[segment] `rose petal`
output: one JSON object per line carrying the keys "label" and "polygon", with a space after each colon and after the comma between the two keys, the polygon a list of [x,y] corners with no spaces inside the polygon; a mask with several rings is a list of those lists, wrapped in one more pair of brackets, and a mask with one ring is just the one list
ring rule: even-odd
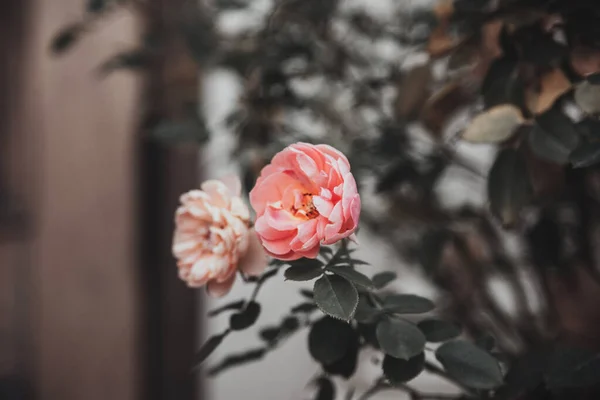
{"label": "rose petal", "polygon": [[248,233],[248,248],[246,252],[239,261],[238,268],[247,275],[256,276],[260,275],[265,269],[268,263],[268,258],[255,231],[251,229]]}
{"label": "rose petal", "polygon": [[236,278],[236,273],[229,275],[228,279],[222,282],[218,282],[214,280],[209,281],[207,285],[207,292],[210,297],[217,298],[222,297],[228,293],[231,289],[234,283]]}

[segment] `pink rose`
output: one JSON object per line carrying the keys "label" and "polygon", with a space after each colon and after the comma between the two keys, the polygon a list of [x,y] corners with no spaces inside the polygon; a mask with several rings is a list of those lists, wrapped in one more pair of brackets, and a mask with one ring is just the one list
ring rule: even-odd
{"label": "pink rose", "polygon": [[266,266],[266,256],[254,231],[249,229],[249,209],[240,197],[241,186],[238,177],[225,180],[210,180],[203,183],[200,190],[193,190],[180,196],[181,206],[177,209],[175,217],[176,227],[173,240],[172,252],[178,261],[179,275],[190,287],[199,287],[207,284],[207,290],[210,295],[220,297],[229,292],[235,280],[237,268],[250,275],[260,274]]}
{"label": "pink rose", "polygon": [[271,163],[263,168],[255,186],[250,193],[250,202],[257,214],[255,229],[263,246],[269,255],[281,260],[294,260],[302,257],[316,258],[321,244],[332,244],[353,234],[357,227],[361,204],[355,180],[351,172],[348,160],[342,153],[328,145],[315,145],[304,143],[295,143],[276,154]]}

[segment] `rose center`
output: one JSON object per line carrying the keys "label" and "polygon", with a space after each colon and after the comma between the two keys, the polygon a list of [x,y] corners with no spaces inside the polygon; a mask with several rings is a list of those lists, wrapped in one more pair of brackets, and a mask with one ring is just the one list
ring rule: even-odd
{"label": "rose center", "polygon": [[318,217],[319,213],[314,205],[312,200],[313,196],[311,193],[303,193],[301,199],[299,206],[294,204],[291,208],[291,211],[295,216],[308,219],[312,219]]}

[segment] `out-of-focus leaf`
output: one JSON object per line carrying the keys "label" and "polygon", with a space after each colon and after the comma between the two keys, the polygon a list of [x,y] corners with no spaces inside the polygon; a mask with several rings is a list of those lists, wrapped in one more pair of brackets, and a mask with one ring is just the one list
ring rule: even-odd
{"label": "out-of-focus leaf", "polygon": [[221,334],[213,336],[206,341],[199,350],[194,357],[193,365],[194,369],[204,362],[216,349],[222,342],[225,337],[229,334],[229,330]]}
{"label": "out-of-focus leaf", "polygon": [[504,385],[497,391],[499,399],[509,399],[518,398],[524,394],[530,392],[543,383],[545,372],[548,368],[548,361],[551,355],[551,349],[535,349],[521,355],[511,363],[504,379]]}
{"label": "out-of-focus leaf", "polygon": [[348,379],[354,375],[357,366],[359,347],[359,338],[358,334],[354,333],[349,345],[345,352],[344,356],[340,359],[330,364],[323,365],[323,370],[329,374],[335,376],[340,376],[346,379]]}
{"label": "out-of-focus leaf", "polygon": [[282,333],[282,329],[279,327],[268,327],[270,328],[265,328],[260,331],[259,334],[261,338],[267,342],[272,343],[270,342],[275,342],[281,333]]}
{"label": "out-of-focus leaf", "polygon": [[368,277],[361,273],[355,270],[348,266],[327,266],[326,269],[331,272],[344,278],[356,284],[365,288],[369,289],[374,287],[373,283]]}
{"label": "out-of-focus leaf", "polygon": [[240,300],[238,301],[232,302],[222,306],[210,311],[208,314],[209,317],[215,316],[220,314],[225,311],[229,311],[231,310],[238,311],[244,306],[245,302],[244,300]]}
{"label": "out-of-focus leaf", "polygon": [[526,164],[522,154],[518,151],[513,149],[504,149],[498,155],[490,171],[488,179],[488,197],[492,213],[498,217],[505,226],[513,226],[517,221],[522,208],[531,202],[533,194],[533,190]]}
{"label": "out-of-focus leaf", "polygon": [[336,393],[335,387],[333,383],[329,378],[325,377],[321,377],[316,381],[317,387],[317,391],[316,396],[314,400],[334,400]]}
{"label": "out-of-focus leaf", "polygon": [[446,125],[451,117],[462,107],[472,102],[473,96],[466,90],[462,86],[459,82],[452,82],[447,85],[430,97],[423,107],[420,119],[427,128],[437,135],[441,134],[443,129]]}
{"label": "out-of-focus leaf", "polygon": [[315,323],[310,330],[308,338],[308,345],[311,356],[317,361],[323,364],[331,364],[339,360],[343,357],[355,334],[354,330],[348,323],[326,316]]}
{"label": "out-of-focus leaf", "polygon": [[310,313],[318,309],[318,307],[313,303],[305,302],[307,303],[302,303],[298,305],[293,307],[291,310],[292,313]]}
{"label": "out-of-focus leaf", "polygon": [[437,319],[429,319],[418,322],[417,327],[423,332],[428,342],[432,342],[434,343],[441,342],[453,339],[461,334],[461,330],[459,326],[451,322]]}
{"label": "out-of-focus leaf", "polygon": [[595,386],[600,382],[600,353],[595,352],[587,349],[573,348],[559,348],[554,351],[549,361],[549,367],[545,379],[547,386],[552,389],[558,389]]}
{"label": "out-of-focus leaf", "polygon": [[407,360],[395,358],[388,355],[385,356],[382,367],[385,377],[389,380],[392,385],[396,385],[405,383],[415,378],[423,371],[425,363],[425,357],[424,352]]}
{"label": "out-of-focus leaf", "polygon": [[98,13],[104,11],[107,6],[111,1],[112,0],[87,0],[86,11],[92,13]]}
{"label": "out-of-focus leaf", "polygon": [[576,148],[579,142],[579,134],[574,124],[558,107],[554,107],[536,118],[536,122],[529,136],[529,144],[534,154],[543,159],[560,164],[565,164],[568,162],[570,153]]}
{"label": "out-of-focus leaf", "polygon": [[386,297],[384,301],[383,307],[385,311],[401,314],[419,314],[426,313],[433,310],[435,308],[435,304],[429,299],[413,294],[394,294]]}
{"label": "out-of-focus leaf", "polygon": [[254,301],[250,301],[243,310],[230,316],[230,328],[237,331],[246,329],[254,324],[257,320],[260,314],[261,310],[261,305]]}
{"label": "out-of-focus leaf", "polygon": [[507,104],[512,104],[520,108],[524,103],[524,85],[519,75],[518,65],[516,61],[511,58],[503,57],[493,62],[482,84],[481,91],[483,95],[486,108],[491,108],[498,105]]}
{"label": "out-of-focus leaf", "polygon": [[491,355],[473,344],[465,341],[454,341],[445,343],[436,350],[436,357],[450,376],[466,386],[476,389],[494,389],[502,384],[503,379],[499,364]]}
{"label": "out-of-focus leaf", "polygon": [[324,275],[316,281],[313,289],[315,302],[324,313],[332,317],[348,321],[352,318],[358,304],[358,293],[355,287],[352,283],[345,279],[336,275]]}
{"label": "out-of-focus leaf", "polygon": [[187,118],[187,119],[172,121],[166,120],[160,123],[152,130],[151,135],[156,140],[167,143],[190,142],[203,143],[208,139],[209,135],[207,128],[203,121],[198,118]]}
{"label": "out-of-focus leaf", "polygon": [[150,56],[146,49],[133,49],[133,50],[122,52],[112,57],[101,65],[98,71],[101,76],[105,76],[119,69],[125,69],[134,70],[144,68],[148,66],[150,61]]}
{"label": "out-of-focus leaf", "polygon": [[520,110],[516,107],[512,105],[500,105],[486,111],[474,118],[462,135],[463,139],[471,142],[480,143],[496,143],[504,141],[511,137],[524,120]]}
{"label": "out-of-focus leaf", "polygon": [[452,237],[452,233],[447,229],[434,229],[429,231],[424,234],[420,241],[420,245],[418,249],[418,259],[427,274],[433,275],[439,266],[444,248]]}
{"label": "out-of-focus leaf", "polygon": [[495,338],[489,334],[483,334],[476,338],[475,343],[476,345],[486,351],[490,352],[494,349],[496,342]]}
{"label": "out-of-focus leaf", "polygon": [[405,119],[413,117],[421,108],[427,99],[432,78],[431,67],[429,64],[423,64],[412,69],[403,76],[397,89],[398,91],[396,99],[395,108],[396,114],[399,119]]}
{"label": "out-of-focus leaf", "polygon": [[384,318],[377,325],[376,332],[376,336],[380,346],[384,353],[399,359],[407,360],[420,354],[424,349],[426,343],[426,339],[422,332],[418,329],[416,325],[403,319],[395,318]]}
{"label": "out-of-focus leaf", "polygon": [[84,26],[80,23],[74,23],[64,27],[52,38],[50,47],[53,54],[56,55],[60,55],[66,51],[74,45],[77,40],[84,30]]}
{"label": "out-of-focus leaf", "polygon": [[593,84],[588,81],[583,81],[577,85],[574,94],[574,99],[577,104],[585,113],[593,115],[600,113],[600,84]]}
{"label": "out-of-focus leaf", "polygon": [[218,364],[212,367],[208,372],[208,376],[214,376],[224,371],[233,367],[240,366],[247,363],[257,361],[263,358],[267,351],[267,349],[263,348],[259,348],[226,357],[225,359]]}
{"label": "out-of-focus leaf", "polygon": [[569,159],[572,164],[574,168],[581,168],[590,166],[596,164],[600,162],[600,142],[583,142],[571,153]]}
{"label": "out-of-focus leaf", "polygon": [[530,99],[529,108],[532,113],[537,115],[547,111],[554,105],[557,99],[566,93],[571,89],[572,84],[560,68],[555,68],[547,72],[540,76],[540,90]]}
{"label": "out-of-focus leaf", "polygon": [[456,48],[461,42],[460,38],[456,37],[451,33],[446,24],[443,24],[436,27],[429,36],[427,46],[427,50],[430,56],[435,59],[446,55]]}
{"label": "out-of-focus leaf", "polygon": [[191,55],[198,64],[203,64],[212,57],[218,47],[219,39],[216,33],[214,23],[214,18],[207,7],[201,6],[200,3],[188,2],[181,13],[179,26]]}
{"label": "out-of-focus leaf", "polygon": [[381,289],[391,282],[397,278],[397,274],[393,272],[389,271],[385,271],[387,272],[382,272],[374,275],[371,279],[374,285],[377,289]]}

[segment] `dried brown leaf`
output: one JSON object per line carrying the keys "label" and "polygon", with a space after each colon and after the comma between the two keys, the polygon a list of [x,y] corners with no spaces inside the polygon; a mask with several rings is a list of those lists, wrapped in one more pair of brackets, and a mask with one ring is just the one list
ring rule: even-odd
{"label": "dried brown leaf", "polygon": [[400,81],[398,87],[398,91],[395,103],[396,116],[400,119],[411,118],[418,112],[426,101],[429,95],[429,87],[432,77],[431,67],[428,63],[416,67],[409,71]]}
{"label": "dried brown leaf", "polygon": [[510,138],[518,128],[524,121],[521,111],[516,107],[509,104],[505,104],[494,107],[480,114],[473,119],[470,124],[464,132],[462,136],[464,140],[476,143],[497,143],[502,142]]}
{"label": "dried brown leaf", "polygon": [[473,98],[472,94],[466,91],[459,82],[452,82],[446,86],[429,98],[423,107],[421,115],[421,120],[425,126],[435,134],[440,135],[448,120],[458,109],[472,102]]}
{"label": "dried brown leaf", "polygon": [[580,46],[573,49],[570,56],[570,61],[574,71],[581,76],[587,76],[596,73],[600,71],[600,50],[582,46]]}
{"label": "dried brown leaf", "polygon": [[546,111],[552,107],[558,98],[571,89],[572,84],[560,68],[556,68],[542,75],[539,82],[539,91],[531,90],[526,90],[526,96],[531,96],[528,100],[528,107],[533,114],[540,114]]}

